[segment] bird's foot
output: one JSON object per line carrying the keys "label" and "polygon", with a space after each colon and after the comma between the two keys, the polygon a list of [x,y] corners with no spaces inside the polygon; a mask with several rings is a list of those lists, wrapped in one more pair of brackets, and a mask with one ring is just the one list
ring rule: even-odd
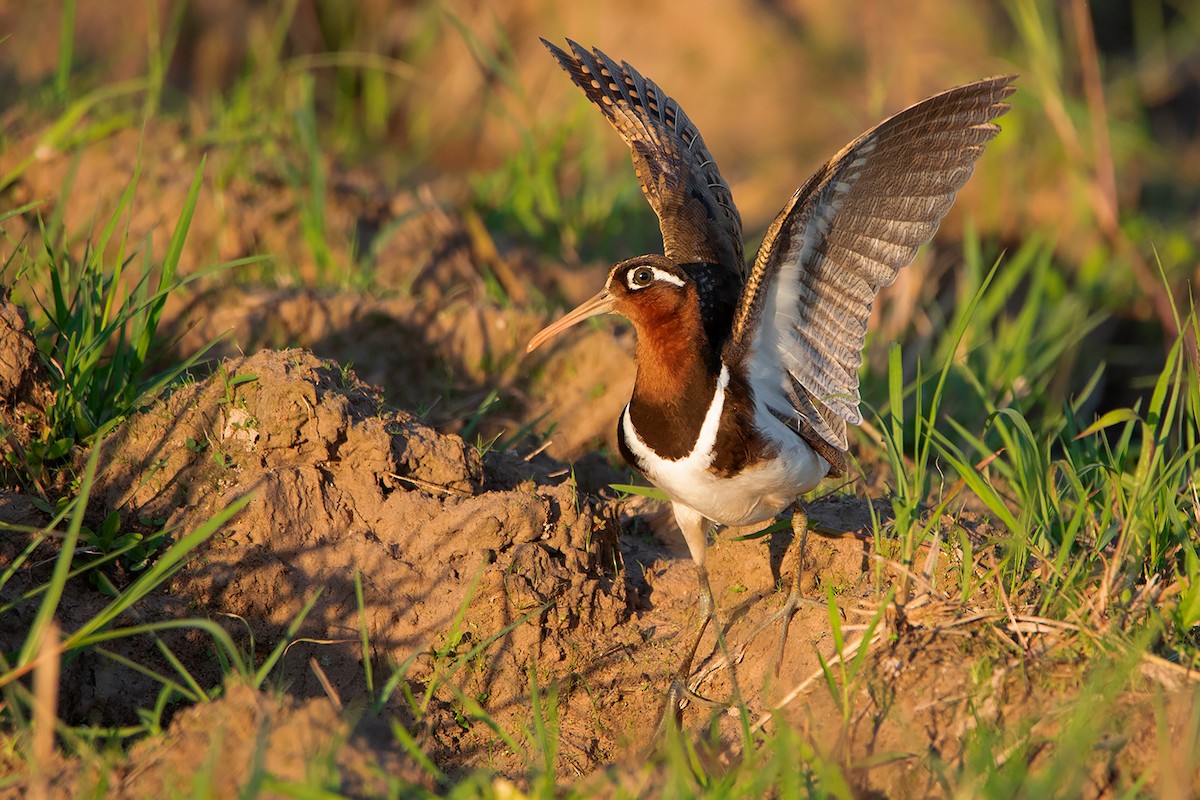
{"label": "bird's foot", "polygon": [[664,708],[664,719],[671,716],[677,723],[681,721],[682,712],[689,704],[694,703],[715,709],[728,707],[729,703],[707,697],[690,688],[684,680],[677,678],[672,680]]}
{"label": "bird's foot", "polygon": [[791,551],[791,576],[790,587],[787,598],[783,607],[760,624],[751,635],[751,640],[776,621],[780,621],[781,630],[770,674],[778,677],[781,667],[791,622],[796,612],[801,604],[828,610],[828,606],[824,601],[814,600],[804,596],[801,590],[803,564],[808,531],[808,518],[801,503],[797,501],[793,506],[792,522],[793,536]]}
{"label": "bird's foot", "polygon": [[805,597],[793,586],[783,607],[763,622],[755,633],[778,621],[780,625],[780,634],[770,673],[777,678],[780,671],[792,620],[801,604],[828,611],[828,606],[826,602]]}
{"label": "bird's foot", "polygon": [[649,756],[658,745],[668,734],[675,735],[683,730],[683,710],[693,703],[705,706],[713,710],[723,710],[729,708],[731,703],[706,697],[688,686],[687,678],[676,675],[672,680],[665,699],[657,728],[650,741],[646,755]]}

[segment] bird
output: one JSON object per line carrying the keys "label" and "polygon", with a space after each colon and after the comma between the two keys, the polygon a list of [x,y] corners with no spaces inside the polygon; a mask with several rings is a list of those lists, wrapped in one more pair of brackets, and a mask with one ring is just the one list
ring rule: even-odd
{"label": "bird", "polygon": [[752,262],[745,261],[741,218],[731,193],[701,135],[678,103],[633,67],[568,39],[566,51],[543,38],[542,44],[630,147],[636,179],[660,223],[664,253],[640,255],[614,264],[598,294],[535,334],[526,346],[529,353],[578,323],[604,313],[625,316],[635,328],[636,375],[631,398],[617,419],[618,450],[625,461],[666,494],[696,569],[700,622],[673,677],[667,705],[678,712],[698,646],[709,623],[718,624],[705,558],[712,526],[745,526],[767,522],[791,510],[790,589],[778,616],[782,627],[773,664],[778,673],[792,618],[803,601],[800,577],[809,524],[800,496],[847,471],[848,426],[862,423],[858,376],[873,299],[933,236],[989,141],[1001,130],[994,120],[1007,113],[1016,75],[1001,75],[953,88],[912,105],[866,131],[816,170],[797,190],[770,224]]}

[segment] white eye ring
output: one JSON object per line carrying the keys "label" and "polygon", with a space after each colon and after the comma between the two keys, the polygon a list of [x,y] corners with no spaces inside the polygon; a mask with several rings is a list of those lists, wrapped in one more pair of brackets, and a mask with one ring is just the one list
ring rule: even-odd
{"label": "white eye ring", "polygon": [[[628,271],[626,278],[627,285],[631,291],[635,291],[646,288],[656,281],[663,281],[679,287],[684,287],[684,281],[673,274],[657,268],[648,266],[640,266]],[[644,279],[648,273],[650,279],[638,281],[639,276]]]}

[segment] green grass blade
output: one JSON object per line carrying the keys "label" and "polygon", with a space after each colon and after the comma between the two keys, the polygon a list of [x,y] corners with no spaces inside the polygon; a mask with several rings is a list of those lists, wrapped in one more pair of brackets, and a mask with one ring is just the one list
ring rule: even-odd
{"label": "green grass blade", "polygon": [[360,628],[360,640],[362,657],[364,666],[365,680],[368,692],[374,696],[374,688],[371,659],[371,654],[363,592],[361,571],[355,568],[354,577],[356,602],[359,616]]}
{"label": "green grass blade", "polygon": [[[80,646],[94,634],[105,627],[124,611],[139,601],[164,581],[183,564],[185,558],[198,546],[214,534],[240,511],[252,498],[252,494],[245,494],[233,502],[180,539],[169,548],[117,598],[98,614],[64,640],[64,651]],[[95,452],[99,453],[100,448],[95,448]]]}
{"label": "green grass blade", "polygon": [[201,189],[207,157],[205,155],[196,171],[175,227],[161,266],[161,274],[156,295],[147,310],[147,318],[133,344],[140,362],[144,362],[149,350],[170,290],[174,287],[176,273]]}
{"label": "green grass blade", "polygon": [[260,667],[254,674],[251,684],[256,688],[260,688],[270,672],[286,650],[317,601],[324,591],[324,587],[319,587],[289,624],[286,634],[276,645]]}
{"label": "green grass blade", "polygon": [[101,448],[94,448],[87,462],[81,483],[79,496],[76,500],[66,533],[52,573],[45,597],[39,607],[33,623],[24,641],[16,662],[18,668],[26,667],[40,648],[47,627],[55,615],[62,597],[78,541],[86,509],[86,499],[89,495],[95,478]]}

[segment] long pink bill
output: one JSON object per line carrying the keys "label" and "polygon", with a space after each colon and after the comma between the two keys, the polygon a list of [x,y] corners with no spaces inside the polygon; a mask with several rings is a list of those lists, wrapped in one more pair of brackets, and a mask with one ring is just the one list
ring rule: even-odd
{"label": "long pink bill", "polygon": [[606,289],[602,291],[561,318],[535,334],[527,345],[527,353],[532,352],[547,341],[563,331],[589,318],[613,311],[613,299]]}

